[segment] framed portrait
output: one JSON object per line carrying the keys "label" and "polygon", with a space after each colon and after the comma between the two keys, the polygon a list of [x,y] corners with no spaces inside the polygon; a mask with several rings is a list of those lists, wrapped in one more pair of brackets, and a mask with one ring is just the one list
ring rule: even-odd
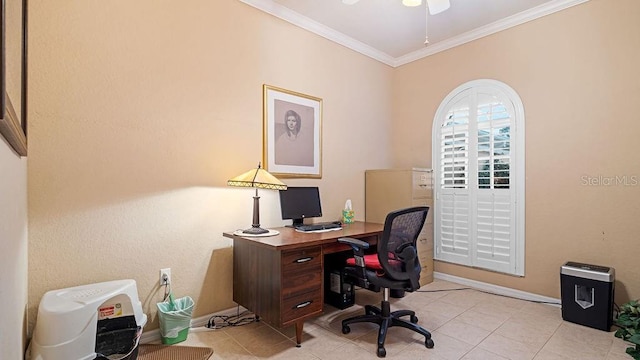
{"label": "framed portrait", "polygon": [[322,99],[315,97],[264,84],[263,89],[263,163],[266,170],[277,176],[295,178],[321,178],[322,158],[322,138],[321,134],[322,126]]}

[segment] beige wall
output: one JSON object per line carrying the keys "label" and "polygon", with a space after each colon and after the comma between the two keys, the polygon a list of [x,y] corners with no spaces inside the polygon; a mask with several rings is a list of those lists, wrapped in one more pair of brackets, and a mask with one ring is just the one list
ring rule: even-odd
{"label": "beige wall", "polygon": [[26,339],[27,324],[26,320],[27,312],[27,234],[27,159],[17,156],[1,136],[0,139],[0,242],[2,250],[0,252],[0,303],[2,307],[0,314],[0,359],[21,359]]}
{"label": "beige wall", "polygon": [[[431,166],[431,120],[440,101],[457,85],[476,78],[495,78],[515,88],[525,104],[527,145],[527,276],[521,279],[439,263],[435,270],[558,298],[559,265],[570,259],[616,267],[618,300],[640,297],[634,256],[638,251],[638,186],[582,186],[581,176],[639,176],[636,138],[639,128],[632,107],[639,95],[639,70],[634,64],[640,54],[639,29],[640,2],[620,0],[613,7],[596,0],[404,66],[395,70],[234,0],[176,2],[162,1],[76,1],[30,2],[30,39],[29,274],[29,305],[31,325],[40,299],[47,290],[121,278],[134,278],[152,324],[146,330],[156,328],[155,304],[162,296],[157,284],[159,268],[172,267],[176,296],[191,295],[197,302],[195,317],[231,307],[231,243],[220,234],[250,224],[252,190],[225,187],[225,181],[255,165],[262,153],[262,84],[269,84],[323,98],[323,179],[283,179],[288,185],[319,185],[327,220],[337,217],[346,197],[353,199],[357,218],[364,219],[363,170],[388,167]],[[261,191],[262,224],[270,226],[282,225],[276,193]]]}
{"label": "beige wall", "polygon": [[[390,166],[391,68],[234,0],[198,1],[68,1],[30,2],[30,95],[29,218],[29,308],[32,318],[45,291],[113,279],[134,278],[151,323],[147,330],[158,327],[154,307],[163,294],[158,285],[159,268],[171,267],[175,296],[192,296],[196,302],[195,317],[232,307],[231,244],[221,233],[250,226],[253,190],[226,187],[226,180],[254,167],[262,158],[262,87],[264,83],[323,98],[323,179],[282,179],[289,185],[319,185],[326,220],[337,219],[347,197],[353,199],[357,219],[364,219],[364,169]],[[261,194],[262,225],[281,226],[277,193],[264,190]]]}
{"label": "beige wall", "polygon": [[395,72],[393,90],[394,120],[402,119],[394,129],[392,137],[395,166],[431,166],[431,137],[433,118],[439,104],[448,93],[463,82],[483,78],[497,79],[511,86],[521,97],[525,110],[526,148],[526,276],[519,278],[442,263],[436,263],[436,271],[559,298],[559,267],[570,260],[615,267],[616,273],[616,299],[618,303],[640,296],[640,272],[638,265],[640,223],[637,219],[640,208],[640,185],[586,186],[584,180],[590,178],[627,176],[627,184],[640,180],[640,123],[634,107],[640,97],[640,21],[640,2],[635,0],[591,1],[401,67]]}

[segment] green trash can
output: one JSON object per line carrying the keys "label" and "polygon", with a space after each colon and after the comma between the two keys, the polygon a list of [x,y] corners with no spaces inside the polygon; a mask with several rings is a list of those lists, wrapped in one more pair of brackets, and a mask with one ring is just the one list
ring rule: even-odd
{"label": "green trash can", "polygon": [[193,299],[187,296],[174,300],[172,295],[170,295],[168,301],[157,303],[158,312],[160,327],[161,340],[163,344],[169,345],[181,342],[186,340],[189,331],[194,303]]}

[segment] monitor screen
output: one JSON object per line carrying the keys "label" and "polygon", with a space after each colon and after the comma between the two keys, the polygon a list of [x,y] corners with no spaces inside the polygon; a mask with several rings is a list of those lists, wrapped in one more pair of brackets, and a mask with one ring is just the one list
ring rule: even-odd
{"label": "monitor screen", "polygon": [[283,220],[290,219],[294,220],[292,225],[302,225],[304,218],[321,217],[322,215],[321,205],[318,187],[288,187],[287,190],[280,190],[279,194],[280,196],[281,211]]}

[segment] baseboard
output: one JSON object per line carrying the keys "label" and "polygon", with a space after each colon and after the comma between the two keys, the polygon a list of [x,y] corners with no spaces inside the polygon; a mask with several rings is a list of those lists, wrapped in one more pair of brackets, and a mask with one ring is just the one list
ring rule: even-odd
{"label": "baseboard", "polygon": [[500,286],[492,284],[464,278],[438,272],[434,272],[434,278],[436,279],[448,281],[475,288],[484,291],[525,300],[548,303],[555,306],[560,306],[562,300],[523,291]]}
{"label": "baseboard", "polygon": [[[235,307],[224,310],[220,312],[210,314],[191,319],[189,332],[198,331],[198,328],[204,328],[204,327],[212,316],[233,316],[248,310],[241,306],[239,309]],[[144,344],[157,342],[161,340],[161,337],[159,329],[155,329],[148,331],[144,331],[140,339],[140,343]],[[213,331],[208,329],[207,329],[207,331]]]}

